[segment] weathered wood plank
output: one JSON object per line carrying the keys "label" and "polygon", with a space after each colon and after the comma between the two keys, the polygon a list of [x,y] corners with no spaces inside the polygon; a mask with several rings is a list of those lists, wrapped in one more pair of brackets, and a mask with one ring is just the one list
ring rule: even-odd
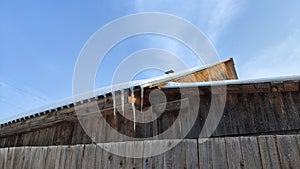
{"label": "weathered wood plank", "polygon": [[228,168],[233,169],[238,169],[243,168],[244,164],[243,163],[241,149],[240,145],[240,141],[238,137],[225,137],[226,152],[227,156],[227,160]]}
{"label": "weathered wood plank", "polygon": [[286,93],[282,93],[282,98],[284,106],[284,110],[286,111],[288,120],[289,129],[293,130],[294,129],[299,129],[300,127],[300,119],[299,115],[297,111],[297,107],[296,106],[300,103],[295,103],[292,97],[292,96],[291,92],[284,92]]}
{"label": "weathered wood plank", "polygon": [[25,155],[22,166],[21,168],[24,169],[30,169],[31,165],[30,161],[31,157],[31,151],[30,147],[24,147],[24,155]]}
{"label": "weathered wood plank", "polygon": [[102,145],[103,145],[102,143],[98,143],[96,146],[95,159],[95,169],[101,169],[103,168],[102,161],[102,151],[103,153]]}
{"label": "weathered wood plank", "polygon": [[[14,161],[14,169],[22,169],[23,162],[25,157],[24,150],[26,148],[22,147],[15,147],[14,150],[15,148],[15,153],[13,163]],[[0,150],[1,152],[1,148]]]}
{"label": "weathered wood plank", "polygon": [[82,167],[82,161],[83,151],[84,145],[75,145],[77,146],[72,146],[72,151],[71,164],[71,168],[74,169],[81,169]]}
{"label": "weathered wood plank", "polygon": [[262,168],[261,162],[258,145],[257,142],[256,137],[241,137],[240,140],[241,147],[242,151],[242,155],[244,163],[244,167],[247,168],[255,168],[257,169]]}
{"label": "weathered wood plank", "polygon": [[216,138],[211,140],[213,141],[211,142],[212,146],[212,164],[214,169],[225,169],[227,168],[227,164],[225,148],[225,142],[224,138]]}
{"label": "weathered wood plank", "polygon": [[199,155],[199,159],[200,169],[211,169],[213,168],[212,159],[212,150],[211,141],[208,139],[199,139],[198,141],[198,145],[199,151],[198,149]]}
{"label": "weathered wood plank", "polygon": [[72,146],[63,146],[62,149],[65,149],[61,151],[64,152],[65,157],[64,168],[71,168],[72,162],[72,158],[73,154],[72,156],[73,151],[72,150],[74,146],[70,147]]}
{"label": "weathered wood plank", "polygon": [[52,169],[57,168],[56,165],[57,167],[57,163],[59,163],[59,153],[60,155],[59,147],[55,146],[49,146],[47,149],[47,154],[45,162],[45,169]]}
{"label": "weathered wood plank", "polygon": [[185,168],[188,169],[194,169],[199,168],[198,149],[197,151],[198,144],[196,139],[191,139],[189,140],[183,140],[185,151]]}
{"label": "weathered wood plank", "polygon": [[94,168],[96,151],[96,145],[94,144],[87,144],[86,146],[85,144],[82,160],[82,169],[90,169]]}
{"label": "weathered wood plank", "polygon": [[278,150],[278,152],[282,168],[299,168],[300,164],[300,160],[299,149],[296,148],[298,147],[296,137],[289,135],[277,135],[276,138]]}
{"label": "weathered wood plank", "polygon": [[45,164],[45,160],[47,155],[47,147],[31,147],[35,150],[30,151],[32,152],[35,151],[35,155],[32,163],[32,169],[39,169],[44,168]]}
{"label": "weathered wood plank", "polygon": [[262,167],[268,169],[280,169],[280,163],[277,151],[277,149],[274,136],[259,136],[258,139],[259,146],[261,158],[262,160]]}

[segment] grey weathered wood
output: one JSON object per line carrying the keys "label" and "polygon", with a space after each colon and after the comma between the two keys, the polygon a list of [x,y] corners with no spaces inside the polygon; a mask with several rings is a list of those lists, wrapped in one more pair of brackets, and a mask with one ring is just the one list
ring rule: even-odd
{"label": "grey weathered wood", "polygon": [[66,154],[66,150],[67,146],[60,146],[61,150],[60,155],[58,158],[59,158],[59,162],[58,169],[64,169],[65,168],[66,162],[70,162],[66,160],[67,156]]}
{"label": "grey weathered wood", "polygon": [[286,93],[282,93],[282,98],[284,106],[285,111],[286,111],[288,118],[288,125],[290,126],[289,129],[299,129],[300,127],[300,122],[299,112],[297,112],[297,105],[300,103],[295,103],[292,97],[292,96],[291,92],[284,92]]}
{"label": "grey weathered wood", "polygon": [[96,145],[94,144],[87,144],[86,146],[85,144],[82,160],[82,169],[89,169],[94,168],[96,151]]}
{"label": "grey weathered wood", "polygon": [[193,139],[189,140],[183,140],[184,146],[185,149],[183,151],[185,150],[185,168],[188,169],[195,169],[199,167],[198,151],[197,149],[198,145],[197,145],[198,143],[196,139]]}
{"label": "grey weathered wood", "polygon": [[282,168],[299,168],[300,164],[299,148],[298,150],[297,147],[298,147],[296,137],[289,135],[279,135],[277,136],[276,136],[278,151],[279,156],[281,163]]}
{"label": "grey weathered wood", "polygon": [[65,154],[66,158],[65,156],[64,168],[71,168],[72,162],[72,158],[73,154],[72,156],[73,151],[72,150],[74,146],[70,147],[72,146],[65,146],[64,150],[65,149],[64,153],[65,151]]}
{"label": "grey weathered wood", "polygon": [[82,161],[83,149],[84,145],[75,145],[77,146],[72,146],[72,153],[71,164],[71,168],[76,169],[81,169],[82,167]]}
{"label": "grey weathered wood", "polygon": [[[15,149],[14,166],[14,169],[22,169],[23,162],[25,157],[24,149],[26,148],[23,147],[17,147],[13,148]],[[0,150],[1,152],[1,148]]]}
{"label": "grey weathered wood", "polygon": [[47,149],[47,154],[45,162],[45,169],[49,168],[50,169],[58,168],[60,151],[60,147],[58,146],[49,146]]}
{"label": "grey weathered wood", "polygon": [[263,168],[270,169],[280,169],[280,163],[278,155],[277,148],[275,141],[275,137],[273,136],[259,136],[258,139],[259,146],[262,163]]}
{"label": "grey weathered wood", "polygon": [[[164,168],[173,168],[180,169],[185,167],[185,154],[184,143],[181,142],[181,140],[168,140],[167,143],[168,152],[167,150],[163,155],[164,155]],[[176,145],[175,147],[171,148],[173,146],[172,144]]]}
{"label": "grey weathered wood", "polygon": [[243,162],[241,150],[240,143],[240,141],[238,137],[226,137],[225,140],[227,159],[228,168],[233,169],[238,169],[243,168]]}
{"label": "grey weathered wood", "polygon": [[227,168],[227,164],[225,148],[225,142],[224,138],[216,138],[211,141],[212,146],[212,158],[213,168],[216,169],[225,169]]}
{"label": "grey weathered wood", "polygon": [[30,169],[31,165],[31,160],[30,162],[31,156],[31,151],[30,147],[24,147],[24,156],[25,154],[22,166],[22,169],[28,169],[26,168]]}
{"label": "grey weathered wood", "polygon": [[[45,160],[47,155],[47,147],[32,147],[33,150],[30,152],[35,152],[35,154],[34,158],[32,162],[31,168],[33,169],[37,169],[44,168],[45,164]],[[57,156],[58,159],[61,156]]]}
{"label": "grey weathered wood", "polygon": [[240,141],[242,152],[243,159],[244,163],[244,167],[247,168],[255,168],[257,169],[262,168],[261,162],[258,145],[257,142],[256,137],[242,137],[241,136]]}
{"label": "grey weathered wood", "polygon": [[5,168],[10,169],[12,169],[14,164],[13,162],[14,158],[13,160],[14,156],[13,158],[14,154],[14,148],[8,148],[7,156],[6,160],[6,164]]}
{"label": "grey weathered wood", "polygon": [[95,169],[101,169],[103,165],[102,164],[102,150],[103,152],[102,146],[103,144],[102,143],[98,143],[96,146],[95,159]]}
{"label": "grey weathered wood", "polygon": [[212,152],[211,141],[208,139],[199,139],[198,141],[198,145],[199,151],[198,149],[199,155],[199,159],[200,169],[211,169],[213,167],[212,162]]}
{"label": "grey weathered wood", "polygon": [[147,141],[149,140],[145,141],[144,142],[143,149],[144,147],[143,155],[143,167],[144,169],[148,169],[152,168],[152,160],[151,156],[152,150],[152,141]]}

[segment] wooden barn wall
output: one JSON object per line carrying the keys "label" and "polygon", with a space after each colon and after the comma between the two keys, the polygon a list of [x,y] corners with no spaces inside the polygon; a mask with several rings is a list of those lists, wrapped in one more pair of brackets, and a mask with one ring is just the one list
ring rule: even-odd
{"label": "wooden barn wall", "polygon": [[114,148],[120,152],[125,152],[126,156],[135,152],[151,152],[151,150],[161,148],[174,142],[174,140],[163,140],[132,142],[107,143],[91,144],[82,144],[70,146],[34,146],[18,147],[0,148],[0,168],[7,169],[55,169],[70,169],[80,168],[84,169],[121,168],[164,168],[193,169],[197,168],[202,169],[210,168],[219,169],[233,168],[277,169],[283,168],[298,169],[300,165],[300,135],[267,135],[264,136],[230,137],[220,138],[212,138],[207,140],[199,139],[187,139],[182,141],[176,146],[169,151],[157,156],[144,158],[128,158],[115,155],[102,149],[101,146],[108,146]]}
{"label": "wooden barn wall", "polygon": [[[246,135],[289,133],[300,133],[300,91],[283,92],[271,92],[228,93],[224,113],[218,126],[213,135],[215,137],[221,136]],[[147,137],[151,137],[161,133],[167,129],[173,122],[176,118],[182,118],[182,116],[178,116],[178,110],[176,110],[177,102],[168,105],[171,109],[162,114],[157,120],[151,123],[141,124],[143,123],[137,123],[134,131],[134,123],[126,119],[117,112],[115,117],[112,109],[104,115],[105,119],[95,116],[91,116],[89,123],[93,130],[92,137],[96,138],[96,142],[106,142],[127,141],[112,133],[111,128],[105,127],[104,120],[108,122],[112,128],[123,134],[131,137],[147,139]],[[0,138],[0,147],[26,146],[43,145],[68,145],[92,143],[91,139],[85,133],[78,121],[79,120],[64,120],[43,128],[35,129],[27,128],[31,131],[19,132],[13,129],[14,133]],[[180,124],[175,126],[176,130],[170,138],[198,138],[209,109],[211,99],[209,95],[200,95],[200,105],[197,118],[195,124],[187,136],[180,132],[185,127]],[[188,108],[183,111],[190,113]],[[182,121],[187,119],[179,119]],[[40,123],[43,124],[43,119]],[[128,112],[133,113],[130,110]]]}
{"label": "wooden barn wall", "polygon": [[[173,82],[203,82],[212,81],[227,80],[238,79],[238,77],[235,69],[233,60],[231,58],[230,60],[223,62],[203,70],[201,70],[190,75],[189,75],[171,80]],[[162,84],[155,85],[153,86],[157,86],[160,88],[164,87],[168,83],[160,83]]]}

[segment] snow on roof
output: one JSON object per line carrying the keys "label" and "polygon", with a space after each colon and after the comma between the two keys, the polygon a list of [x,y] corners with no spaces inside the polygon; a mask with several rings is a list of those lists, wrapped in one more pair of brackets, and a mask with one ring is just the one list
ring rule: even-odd
{"label": "snow on roof", "polygon": [[255,78],[231,80],[214,81],[208,82],[199,82],[187,83],[169,82],[167,84],[164,88],[169,88],[188,87],[194,87],[199,86],[197,87],[206,86],[211,86],[230,85],[243,85],[248,84],[263,83],[278,82],[295,81],[299,81],[300,79],[300,75],[291,75],[287,76],[277,76],[271,77]]}
{"label": "snow on roof", "polygon": [[0,124],[1,124],[8,121],[14,120],[21,117],[34,116],[38,116],[44,112],[48,110],[56,109],[56,108],[65,106],[69,107],[69,105],[74,103],[77,102],[97,96],[104,95],[111,93],[115,91],[131,88],[138,86],[141,88],[143,88],[157,84],[181,77],[200,71],[215,65],[231,60],[231,58],[214,64],[206,65],[178,72],[163,75],[153,78],[146,79],[127,82],[116,84],[91,91],[74,96],[46,105],[24,112],[0,119]]}

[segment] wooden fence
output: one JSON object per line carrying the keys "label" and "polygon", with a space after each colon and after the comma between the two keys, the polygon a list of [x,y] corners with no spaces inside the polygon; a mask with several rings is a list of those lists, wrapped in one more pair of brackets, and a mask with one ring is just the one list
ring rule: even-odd
{"label": "wooden fence", "polygon": [[220,168],[239,168],[254,169],[265,168],[276,169],[299,168],[300,164],[300,135],[266,135],[264,136],[234,137],[212,138],[206,140],[202,139],[186,139],[182,141],[176,146],[169,151],[157,156],[145,158],[126,158],[112,154],[102,149],[101,146],[108,146],[118,148],[119,151],[125,151],[126,153],[132,153],[133,149],[128,149],[128,145],[134,145],[138,144],[143,153],[149,153],[154,149],[158,149],[165,145],[169,145],[175,140],[161,140],[134,142],[106,143],[92,144],[83,144],[68,146],[33,146],[0,148],[0,168],[6,169],[14,169],[25,168],[36,169],[73,168],[71,169],[80,168],[88,169],[99,168],[189,168],[191,169],[198,168],[204,169],[211,168],[217,169]]}

